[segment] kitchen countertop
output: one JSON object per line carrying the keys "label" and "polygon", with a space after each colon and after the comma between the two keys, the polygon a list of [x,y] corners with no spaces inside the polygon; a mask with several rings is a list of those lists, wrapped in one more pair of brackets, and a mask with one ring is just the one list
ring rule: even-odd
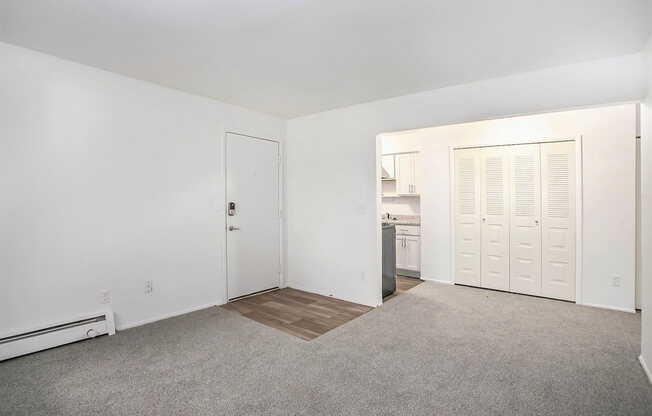
{"label": "kitchen countertop", "polygon": [[391,215],[389,220],[386,215],[382,217],[382,222],[397,225],[407,225],[420,226],[420,215]]}

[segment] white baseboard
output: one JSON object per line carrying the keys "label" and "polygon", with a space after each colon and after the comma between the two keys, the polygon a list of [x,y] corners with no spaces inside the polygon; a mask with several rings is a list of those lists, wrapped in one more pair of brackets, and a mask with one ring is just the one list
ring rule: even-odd
{"label": "white baseboard", "polygon": [[639,361],[643,368],[647,376],[650,383],[652,384],[652,373],[646,364],[642,356],[639,356]]}
{"label": "white baseboard", "polygon": [[216,302],[211,303],[202,305],[185,309],[178,311],[166,314],[131,323],[119,325],[116,324],[116,330],[120,331],[123,330],[143,325],[173,317],[193,312],[215,306],[218,306],[224,303]]}
{"label": "white baseboard", "polygon": [[421,280],[439,283],[450,285],[454,285],[454,283],[450,281],[446,280],[437,279],[424,277],[422,275]]}
{"label": "white baseboard", "polygon": [[605,305],[590,303],[586,303],[586,302],[581,304],[581,305],[586,306],[599,308],[612,310],[631,313],[636,313],[636,310],[633,308],[629,308],[617,307]]}
{"label": "white baseboard", "polygon": [[347,296],[339,295],[341,294],[327,292],[304,286],[290,283],[287,287],[307,292],[324,296],[331,297],[342,300],[367,306],[374,307],[378,306],[375,302],[371,302],[364,301],[360,299]]}

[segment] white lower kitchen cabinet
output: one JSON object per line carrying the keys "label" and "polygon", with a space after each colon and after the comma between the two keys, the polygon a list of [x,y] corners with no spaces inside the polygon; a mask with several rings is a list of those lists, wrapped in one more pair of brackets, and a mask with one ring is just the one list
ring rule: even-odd
{"label": "white lower kitchen cabinet", "polygon": [[404,248],[404,242],[405,236],[396,235],[396,266],[397,270],[405,268],[405,254],[406,250]]}
{"label": "white lower kitchen cabinet", "polygon": [[397,274],[413,277],[420,277],[420,236],[416,235],[404,235],[396,234],[396,264]]}

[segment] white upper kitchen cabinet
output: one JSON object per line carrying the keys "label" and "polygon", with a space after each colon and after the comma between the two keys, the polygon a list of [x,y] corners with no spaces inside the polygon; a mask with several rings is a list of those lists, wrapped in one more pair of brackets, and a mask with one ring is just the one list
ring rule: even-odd
{"label": "white upper kitchen cabinet", "polygon": [[395,171],[397,183],[397,194],[400,196],[419,196],[419,153],[395,154]]}

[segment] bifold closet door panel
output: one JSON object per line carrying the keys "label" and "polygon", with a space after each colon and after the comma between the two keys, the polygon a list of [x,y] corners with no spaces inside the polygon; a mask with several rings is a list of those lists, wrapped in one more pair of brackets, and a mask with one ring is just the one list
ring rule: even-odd
{"label": "bifold closet door panel", "polygon": [[502,290],[509,290],[509,194],[509,147],[505,146],[485,148],[481,149],[481,195],[482,217],[482,258],[481,287]]}
{"label": "bifold closet door panel", "polygon": [[454,151],[455,242],[455,283],[477,286],[481,286],[481,216],[480,193],[480,149],[459,149]]}
{"label": "bifold closet door panel", "polygon": [[510,274],[510,291],[518,293],[533,295],[541,295],[541,194],[540,161],[540,145],[536,144],[510,146]]}
{"label": "bifold closet door panel", "polygon": [[576,292],[575,277],[575,168],[574,142],[541,143],[542,221],[542,296],[566,300],[574,301]]}

